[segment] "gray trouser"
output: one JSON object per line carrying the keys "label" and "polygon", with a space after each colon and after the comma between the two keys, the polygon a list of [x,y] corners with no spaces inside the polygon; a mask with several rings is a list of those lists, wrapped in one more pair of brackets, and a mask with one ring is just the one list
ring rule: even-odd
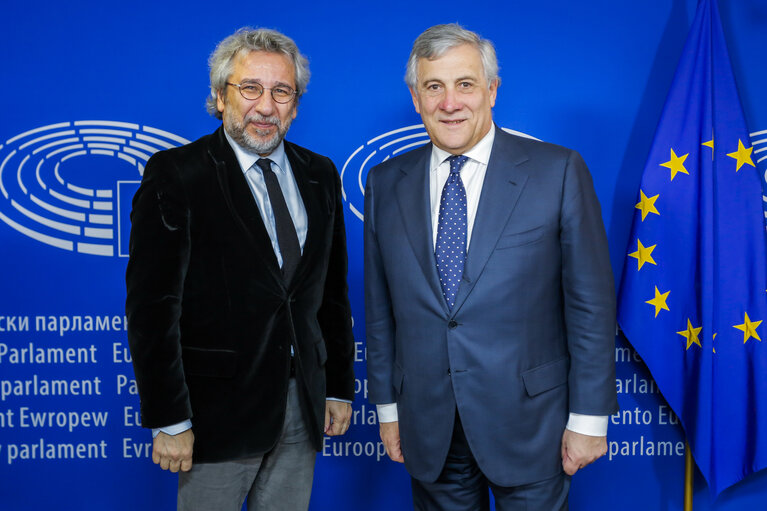
{"label": "gray trouser", "polygon": [[228,462],[194,464],[191,471],[179,473],[178,511],[240,511],[247,495],[247,511],[306,511],[309,505],[316,453],[309,440],[307,428],[301,415],[295,378],[290,378],[285,421],[280,439],[274,449],[261,456]]}

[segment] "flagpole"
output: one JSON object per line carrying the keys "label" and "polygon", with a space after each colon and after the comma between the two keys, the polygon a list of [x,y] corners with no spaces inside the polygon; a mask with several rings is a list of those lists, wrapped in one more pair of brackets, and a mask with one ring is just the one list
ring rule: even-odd
{"label": "flagpole", "polygon": [[684,491],[684,511],[693,511],[693,488],[694,462],[688,442],[685,442],[685,468]]}

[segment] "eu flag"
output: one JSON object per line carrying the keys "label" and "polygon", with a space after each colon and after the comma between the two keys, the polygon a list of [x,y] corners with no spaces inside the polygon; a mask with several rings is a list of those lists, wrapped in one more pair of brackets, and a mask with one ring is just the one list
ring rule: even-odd
{"label": "eu flag", "polygon": [[679,417],[696,461],[714,496],[746,476],[767,466],[767,265],[761,179],[753,162],[750,142],[727,52],[716,1],[701,0],[672,83],[642,177],[619,294],[618,321],[625,335],[645,361],[666,400]]}

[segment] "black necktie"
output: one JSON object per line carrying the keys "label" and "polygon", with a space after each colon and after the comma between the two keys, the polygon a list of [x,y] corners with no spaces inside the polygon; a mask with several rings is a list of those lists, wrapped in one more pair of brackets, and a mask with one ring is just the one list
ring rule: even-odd
{"label": "black necktie", "polygon": [[256,163],[262,170],[269,198],[274,216],[277,239],[282,260],[282,269],[283,277],[286,283],[290,282],[301,257],[299,242],[295,228],[277,177],[271,169],[271,159],[261,158]]}

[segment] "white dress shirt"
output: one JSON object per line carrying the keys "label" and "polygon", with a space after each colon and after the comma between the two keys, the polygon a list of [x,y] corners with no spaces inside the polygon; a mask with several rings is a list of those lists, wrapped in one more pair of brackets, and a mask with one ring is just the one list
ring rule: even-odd
{"label": "white dress shirt", "polygon": [[[247,151],[238,144],[225,131],[225,135],[233,150],[247,181],[258,207],[272,243],[272,246],[281,268],[282,258],[277,238],[275,220],[265,183],[262,169],[255,164],[262,156]],[[277,148],[265,158],[272,160],[271,168],[278,180],[294,225],[302,254],[306,238],[308,223],[305,207],[293,173],[284,148],[284,142],[280,142]]]}

